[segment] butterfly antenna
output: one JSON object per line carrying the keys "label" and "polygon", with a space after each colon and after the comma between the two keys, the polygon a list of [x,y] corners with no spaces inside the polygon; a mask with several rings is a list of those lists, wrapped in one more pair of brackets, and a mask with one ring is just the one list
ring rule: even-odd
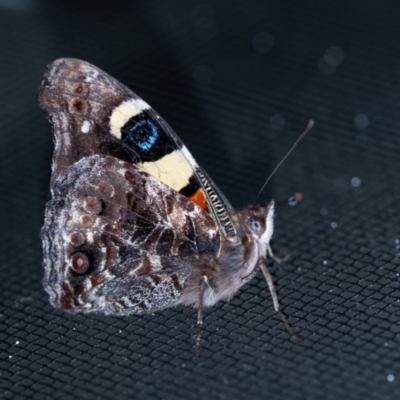
{"label": "butterfly antenna", "polygon": [[314,120],[309,120],[305,128],[301,134],[295,142],[290,149],[279,163],[274,169],[269,176],[263,185],[255,198],[253,202],[253,206],[255,205],[259,197],[269,182],[276,172],[287,158],[292,152],[298,144],[303,137],[313,128],[314,124]]}

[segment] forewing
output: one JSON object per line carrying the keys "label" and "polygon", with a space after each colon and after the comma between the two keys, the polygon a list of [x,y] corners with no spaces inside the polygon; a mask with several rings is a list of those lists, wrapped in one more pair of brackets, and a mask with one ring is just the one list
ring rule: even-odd
{"label": "forewing", "polygon": [[119,82],[98,68],[84,61],[63,58],[54,61],[47,69],[39,91],[39,102],[53,125],[55,148],[53,159],[52,183],[68,167],[81,159],[95,154],[108,155],[133,164],[145,171],[174,190],[181,193],[204,210],[210,213],[223,235],[232,236],[236,234],[234,224],[232,220],[233,210],[229,203],[199,166],[173,130],[145,101]]}

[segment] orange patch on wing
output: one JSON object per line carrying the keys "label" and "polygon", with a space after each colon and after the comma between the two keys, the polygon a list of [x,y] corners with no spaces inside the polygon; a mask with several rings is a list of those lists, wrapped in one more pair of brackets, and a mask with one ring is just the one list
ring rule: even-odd
{"label": "orange patch on wing", "polygon": [[200,188],[198,189],[197,189],[195,193],[189,197],[188,197],[191,201],[195,203],[199,206],[204,210],[207,210],[208,206],[207,205],[206,198],[205,198],[203,190]]}

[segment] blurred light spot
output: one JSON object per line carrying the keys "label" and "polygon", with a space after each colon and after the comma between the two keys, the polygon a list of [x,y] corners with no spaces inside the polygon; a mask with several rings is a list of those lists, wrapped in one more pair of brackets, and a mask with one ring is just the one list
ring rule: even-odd
{"label": "blurred light spot", "polygon": [[395,242],[395,244],[399,244],[400,243],[399,239],[396,239]]}
{"label": "blurred light spot", "polygon": [[214,9],[210,6],[206,4],[199,4],[192,10],[191,17],[192,24],[195,36],[205,41],[210,40],[214,36],[216,31],[215,22],[215,14]]}
{"label": "blurred light spot", "polygon": [[209,66],[205,65],[200,65],[195,68],[194,73],[193,75],[195,80],[199,83],[203,84],[207,84],[211,82],[213,74],[212,70]]}
{"label": "blurred light spot", "polygon": [[361,179],[358,177],[353,177],[350,182],[353,187],[359,187],[361,183]]}
{"label": "blurred light spot", "polygon": [[395,379],[394,375],[393,374],[389,374],[387,377],[387,379],[389,382],[393,382]]}
{"label": "blurred light spot", "polygon": [[324,265],[327,265],[328,263],[327,259],[326,261],[325,259],[323,262]]}
{"label": "blurred light spot", "polygon": [[368,139],[368,135],[365,133],[360,133],[356,135],[355,140],[358,144],[363,144],[363,145],[367,143]]}
{"label": "blurred light spot", "polygon": [[253,38],[252,43],[255,50],[260,53],[268,53],[272,48],[274,44],[273,36],[266,32],[258,32]]}
{"label": "blurred light spot", "polygon": [[285,123],[285,119],[280,115],[277,114],[277,115],[272,116],[270,119],[270,125],[272,128],[277,130],[282,129]]}
{"label": "blurred light spot", "polygon": [[367,126],[369,122],[368,117],[364,114],[359,114],[354,118],[354,122],[357,128],[362,129],[363,129]]}
{"label": "blurred light spot", "polygon": [[341,64],[344,58],[344,54],[340,47],[335,46],[331,46],[333,47],[330,47],[326,50],[323,58],[324,58],[325,63],[331,66],[336,67]]}
{"label": "blurred light spot", "polygon": [[330,227],[334,229],[337,228],[337,223],[333,221],[334,222],[331,222],[330,226],[332,226]]}
{"label": "blurred light spot", "polygon": [[328,213],[328,211],[324,208],[323,207],[320,211],[320,213],[322,216],[326,216]]}
{"label": "blurred light spot", "polygon": [[17,345],[21,344],[19,343],[21,342],[17,340],[15,343]]}

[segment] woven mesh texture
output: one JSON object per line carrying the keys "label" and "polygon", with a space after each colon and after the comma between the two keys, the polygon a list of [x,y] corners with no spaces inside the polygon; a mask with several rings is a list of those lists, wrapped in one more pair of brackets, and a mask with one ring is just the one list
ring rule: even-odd
{"label": "woven mesh texture", "polygon": [[[398,399],[400,395],[400,288],[399,173],[400,154],[399,3],[369,0],[347,2],[310,0],[256,1],[108,1],[0,0],[0,147],[1,151],[0,330],[0,399],[310,399]],[[196,311],[180,307],[141,317],[113,318],[100,315],[69,315],[53,310],[42,287],[42,260],[39,233],[49,186],[52,145],[50,129],[34,98],[46,65],[57,57],[76,57],[94,63],[136,91],[170,123],[236,208],[250,203],[267,176],[290,147],[310,117],[317,121],[314,129],[290,157],[267,187],[260,200],[283,200],[299,190],[305,198],[297,207],[278,206],[272,246],[277,254],[291,253],[290,261],[270,266],[282,306],[290,321],[306,339],[291,338],[274,312],[265,281],[258,275],[229,303],[221,303],[206,311],[201,355],[196,357],[194,347]]]}

